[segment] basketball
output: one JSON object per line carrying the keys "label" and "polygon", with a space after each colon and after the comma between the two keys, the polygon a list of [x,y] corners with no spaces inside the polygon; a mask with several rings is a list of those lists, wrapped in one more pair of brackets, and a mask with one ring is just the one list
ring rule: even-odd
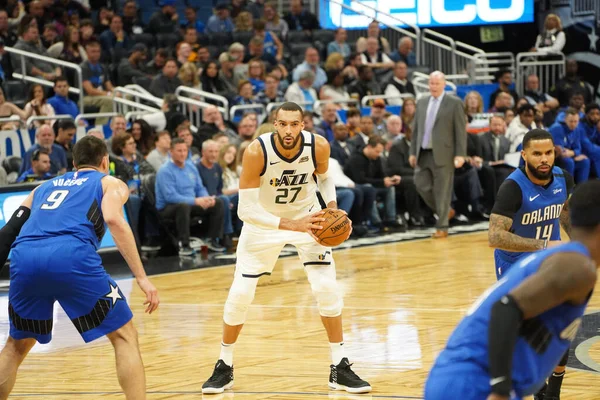
{"label": "basketball", "polygon": [[322,217],[326,220],[320,223],[318,223],[324,228],[320,230],[313,228],[313,233],[318,239],[318,240],[322,245],[331,247],[339,245],[349,238],[351,227],[350,221],[345,213],[339,210],[325,209]]}

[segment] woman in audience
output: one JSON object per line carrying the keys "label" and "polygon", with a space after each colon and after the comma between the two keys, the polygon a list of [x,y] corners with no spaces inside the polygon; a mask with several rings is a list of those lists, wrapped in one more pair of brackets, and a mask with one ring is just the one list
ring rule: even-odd
{"label": "woman in audience", "polygon": [[263,62],[257,59],[253,59],[248,64],[248,80],[252,85],[253,94],[255,95],[262,91],[264,91],[265,87],[265,66]]}
{"label": "woman in audience", "polygon": [[0,118],[9,117],[16,115],[20,117],[24,122],[28,115],[21,109],[14,104],[6,101],[3,90],[0,86]]}
{"label": "woman in audience", "polygon": [[415,123],[416,103],[415,99],[411,98],[406,98],[403,103],[401,112],[400,116],[402,120],[402,133],[406,133],[408,129],[413,133]]}
{"label": "woman in audience", "polygon": [[285,40],[287,36],[289,29],[287,22],[280,17],[277,11],[277,9],[274,3],[269,2],[264,5],[264,9],[265,29],[274,33],[279,37]]}
{"label": "woman in audience", "polygon": [[464,99],[464,106],[465,114],[469,116],[473,116],[474,114],[478,114],[483,113],[484,105],[483,99],[481,95],[476,91],[471,91],[467,93]]}
{"label": "woman in audience", "polygon": [[179,70],[178,76],[183,85],[194,89],[203,90],[200,84],[200,80],[198,76],[198,69],[194,63],[189,62],[185,62]]}
{"label": "woman in audience", "polygon": [[155,134],[151,126],[144,119],[139,119],[134,121],[128,133],[130,133],[136,142],[136,146],[139,152],[144,158],[153,150],[155,141],[154,138]]}
{"label": "woman in audience", "polygon": [[179,42],[176,47],[176,57],[177,65],[181,68],[184,64],[188,63],[192,50],[191,45],[185,42]]}
{"label": "woman in audience", "polygon": [[235,19],[235,32],[253,32],[253,18],[252,14],[246,11],[241,11]]}
{"label": "woman in audience", "polygon": [[[26,119],[32,116],[46,116],[51,117],[55,116],[55,112],[53,108],[46,100],[47,100],[45,92],[43,88],[40,84],[33,84],[29,92],[28,101],[24,107],[24,111],[26,115]],[[53,125],[56,120],[39,120],[33,121],[33,126],[36,128],[43,124],[48,124]]]}
{"label": "woman in audience", "polygon": [[[351,98],[345,88],[344,81],[344,76],[342,71],[338,69],[334,70],[328,70],[327,73],[328,81],[320,90],[319,96],[321,100],[346,100]],[[338,103],[338,108],[342,108],[346,105],[342,103]]]}
{"label": "woman in audience", "polygon": [[241,80],[238,85],[238,94],[233,101],[233,105],[243,105],[256,104],[254,98],[252,87],[252,84],[247,80]]}
{"label": "woman in audience", "polygon": [[57,58],[65,61],[79,64],[87,60],[87,54],[80,42],[80,32],[78,28],[72,25],[67,27],[63,35],[63,41],[57,43],[51,46],[48,50],[48,54],[55,58]]}
{"label": "woman in audience", "polygon": [[[209,61],[206,65],[201,74],[200,77],[201,90],[211,93],[221,95],[225,95],[227,92],[227,87],[219,75],[219,71],[218,64],[214,61]],[[206,102],[213,104],[210,99],[205,99]]]}
{"label": "woman in audience", "polygon": [[556,14],[548,14],[545,20],[544,26],[544,30],[537,36],[534,48],[531,50],[545,54],[556,54],[561,53],[566,43],[566,37],[564,32],[563,32],[561,20]]}

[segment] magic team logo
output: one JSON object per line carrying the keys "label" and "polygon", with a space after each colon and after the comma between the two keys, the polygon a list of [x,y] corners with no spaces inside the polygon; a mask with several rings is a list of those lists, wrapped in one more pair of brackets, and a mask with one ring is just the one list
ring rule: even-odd
{"label": "magic team logo", "polygon": [[296,170],[284,170],[279,178],[272,178],[270,181],[270,185],[274,187],[289,186],[293,186],[304,185],[308,183],[308,173],[296,174]]}
{"label": "magic team logo", "polygon": [[574,368],[585,371],[600,373],[600,312],[596,312],[584,315],[581,319],[581,323],[570,348],[570,355],[568,363],[568,368]]}

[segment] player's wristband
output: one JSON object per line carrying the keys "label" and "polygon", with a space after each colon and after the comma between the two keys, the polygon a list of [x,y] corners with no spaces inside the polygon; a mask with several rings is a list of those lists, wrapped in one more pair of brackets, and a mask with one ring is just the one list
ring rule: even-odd
{"label": "player's wristband", "polygon": [[511,295],[505,295],[492,306],[489,325],[488,344],[490,380],[491,392],[503,396],[509,396],[512,389],[512,364],[514,348],[518,338],[518,332],[523,319],[523,313],[514,299]]}
{"label": "player's wristband", "polygon": [[543,245],[543,250],[546,250],[548,245],[548,241],[549,243],[548,239],[545,239]]}

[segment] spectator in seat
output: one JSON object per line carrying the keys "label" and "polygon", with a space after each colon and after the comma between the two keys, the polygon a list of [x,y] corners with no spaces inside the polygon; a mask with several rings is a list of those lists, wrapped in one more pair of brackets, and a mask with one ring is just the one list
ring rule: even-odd
{"label": "spectator in seat", "polygon": [[31,159],[30,161],[31,167],[22,173],[17,179],[15,183],[42,181],[50,179],[54,176],[50,172],[50,167],[51,167],[49,151],[44,148],[39,148],[31,153]]}
{"label": "spectator in seat", "polygon": [[[344,173],[357,184],[369,184],[375,188],[377,194],[384,198],[385,210],[383,225],[390,227],[398,227],[399,225],[396,219],[396,211],[395,186],[401,183],[401,177],[398,175],[388,176],[385,174],[381,155],[384,149],[384,145],[382,139],[376,136],[372,136],[365,147],[352,154],[344,169]],[[374,203],[372,214],[372,222],[376,225],[381,225],[382,223]]]}
{"label": "spectator in seat", "polygon": [[123,58],[120,63],[118,69],[118,76],[119,80],[118,84],[121,86],[125,86],[134,83],[134,78],[144,78],[149,76],[143,69],[147,56],[147,47],[142,43],[136,43],[131,50],[128,58]]}
{"label": "spectator in seat", "polygon": [[561,19],[555,14],[547,14],[544,24],[544,30],[537,36],[534,48],[530,50],[545,54],[556,54],[561,53],[566,43],[566,37],[562,27]]}
{"label": "spectator in seat", "polygon": [[103,32],[99,37],[102,49],[103,60],[108,63],[109,62],[114,63],[121,59],[122,56],[126,56],[134,43],[126,32],[124,31],[122,19],[120,15],[114,15],[110,21],[110,29]]}
{"label": "spectator in seat", "polygon": [[336,160],[343,169],[346,166],[347,162],[351,155],[352,151],[352,147],[347,143],[348,137],[348,130],[347,126],[342,123],[336,123],[333,130],[334,134],[334,139],[330,143],[330,157]]}
{"label": "spectator in seat", "polygon": [[234,32],[235,26],[230,16],[230,11],[228,3],[224,1],[220,1],[215,8],[215,14],[209,18],[205,29],[205,33],[210,35],[212,33],[221,33]]}
{"label": "spectator in seat", "polygon": [[401,178],[396,195],[397,204],[405,204],[406,210],[410,215],[409,222],[412,226],[421,227],[425,226],[424,217],[424,210],[422,209],[420,197],[416,189],[414,178],[414,168],[409,164],[410,150],[410,146],[412,138],[412,132],[408,131],[401,139],[394,140],[389,152],[387,159],[387,170],[388,174],[400,176]]}
{"label": "spectator in seat", "polygon": [[385,106],[385,101],[382,99],[375,99],[371,108],[370,116],[372,120],[374,125],[373,134],[377,135],[381,137],[387,134],[387,126],[385,118],[386,111]]}
{"label": "spectator in seat", "polygon": [[[84,106],[98,107],[100,113],[108,113],[113,111],[113,101],[111,95],[114,88],[106,69],[100,62],[101,56],[101,47],[99,43],[95,42],[89,42],[86,49],[88,56],[88,61],[81,64],[84,96]],[[101,117],[95,120],[98,125],[105,125],[108,121],[108,117]]]}
{"label": "spectator in seat", "polygon": [[179,42],[176,46],[176,58],[177,64],[179,68],[185,63],[187,63],[190,59],[192,52],[192,50],[191,45],[185,42]]}
{"label": "spectator in seat", "polygon": [[66,167],[67,171],[71,171],[73,168],[73,154],[72,156],[73,139],[76,133],[76,126],[74,122],[70,120],[62,120],[57,122],[55,129],[56,133],[55,144],[61,147],[64,151],[66,155]]}
{"label": "spectator in seat", "polygon": [[[327,84],[321,87],[320,92],[319,90],[321,100],[349,100],[350,96],[347,91],[345,85],[345,80],[344,75],[342,70],[336,69],[326,71],[328,79]],[[336,103],[336,108],[341,108],[345,105],[342,103]]]}
{"label": "spectator in seat", "polygon": [[387,142],[386,147],[387,151],[397,141],[403,138],[405,136],[402,132],[402,122],[401,118],[397,115],[391,115],[386,118],[386,133],[381,137]]}
{"label": "spectator in seat", "polygon": [[199,66],[199,69],[202,69],[204,65],[206,65],[212,58],[208,48],[204,46],[200,46],[197,51],[196,54],[196,62]]}
{"label": "spectator in seat", "polygon": [[566,75],[557,81],[551,89],[549,94],[558,100],[560,107],[568,107],[570,99],[574,93],[578,93],[584,95],[584,103],[587,104],[592,101],[592,86],[578,75],[578,64],[576,60],[572,59],[568,59],[565,64],[566,68]]}
{"label": "spectator in seat", "polygon": [[511,88],[513,81],[512,72],[506,69],[502,69],[497,72],[496,77],[499,86],[497,90],[490,95],[489,104],[495,104],[495,99],[498,94],[502,92],[507,92],[512,98],[512,103],[507,107],[512,108],[517,104],[519,97],[515,90]]}
{"label": "spectator in seat", "polygon": [[132,135],[136,143],[136,147],[141,155],[145,157],[150,153],[154,146],[154,132],[151,126],[145,120],[141,119],[137,119],[131,124],[131,128],[127,131]]}
{"label": "spectator in seat", "polygon": [[186,36],[188,32],[187,29],[192,27],[196,33],[203,33],[205,30],[205,25],[202,21],[197,18],[197,11],[194,7],[188,6],[185,10],[185,14],[186,22],[182,27],[186,29],[185,30]]}
{"label": "spectator in seat", "polygon": [[181,86],[182,84],[181,80],[177,77],[178,69],[177,64],[175,59],[169,57],[166,61],[161,74],[157,76],[153,79],[149,89],[150,92],[154,95],[161,98],[166,94],[174,94],[177,87]]}
{"label": "spectator in seat", "polygon": [[380,49],[385,53],[389,55],[391,51],[390,45],[386,38],[382,37],[379,22],[373,20],[369,25],[367,31],[367,37],[362,37],[357,40],[356,45],[356,51],[359,53],[363,53],[367,48],[367,43],[369,38],[373,38],[377,40]]}
{"label": "spectator in seat", "polygon": [[164,163],[168,160],[169,156],[169,152],[171,144],[171,134],[167,131],[160,131],[154,138],[154,148],[147,156],[146,160],[154,169],[157,172]]}
{"label": "spectator in seat", "polygon": [[[203,86],[201,83],[201,79],[205,74],[205,70],[203,69],[200,78],[199,76],[198,69],[194,63],[190,62],[186,62],[179,67],[178,77],[182,85],[191,88],[198,90],[202,90]],[[210,87],[207,83],[206,87],[206,91],[211,92]]]}
{"label": "spectator in seat", "polygon": [[58,30],[56,24],[49,23],[43,26],[41,41],[41,45],[46,49],[50,47],[55,44],[58,40],[59,36]]}
{"label": "spectator in seat", "polygon": [[48,99],[47,103],[54,109],[55,115],[59,115],[63,114],[70,115],[75,119],[80,113],[78,106],[74,101],[69,98],[69,90],[70,86],[66,77],[58,77],[54,82],[54,96]]}
{"label": "spectator in seat", "polygon": [[238,134],[241,141],[240,149],[244,142],[249,142],[253,140],[254,134],[257,129],[257,123],[256,119],[249,114],[243,116],[238,125]]}
{"label": "spectator in seat", "polygon": [[360,152],[368,143],[371,136],[373,135],[374,127],[373,119],[369,116],[363,116],[360,118],[359,131],[348,141],[352,148],[352,152]]}
{"label": "spectator in seat", "polygon": [[80,36],[79,41],[81,45],[85,51],[85,46],[91,41],[97,41],[94,31],[94,27],[93,22],[89,19],[85,19],[81,21],[79,26]]}
{"label": "spectator in seat", "polygon": [[338,27],[335,32],[335,39],[327,45],[327,54],[328,56],[334,53],[338,53],[342,54],[345,59],[349,58],[351,51],[350,47],[347,42],[347,32],[344,28]]}
{"label": "spectator in seat", "polygon": [[[43,47],[39,46],[39,32],[36,24],[22,24],[19,28],[19,39],[13,48],[33,54],[48,57],[50,56]],[[25,64],[26,74],[30,76],[39,77],[48,80],[53,80],[61,74],[61,69],[47,62],[30,58],[25,58]],[[11,57],[12,67],[14,71],[21,71],[21,57]]]}
{"label": "spectator in seat", "polygon": [[582,142],[582,147],[583,153],[590,159],[591,167],[595,173],[596,177],[600,178],[600,133],[598,130],[598,126],[600,122],[600,106],[594,103],[586,105],[585,117],[581,118],[578,128]]}
{"label": "spectator in seat", "polygon": [[223,204],[224,209],[223,232],[223,239],[221,244],[226,248],[232,247],[231,236],[233,233],[231,205],[229,196],[223,194],[223,171],[218,162],[219,153],[218,144],[213,140],[208,140],[203,142],[202,147],[202,157],[197,167],[204,186],[210,196],[217,197]]}
{"label": "spectator in seat", "polygon": [[324,131],[320,128],[315,126],[314,123],[314,113],[310,111],[305,111],[303,114],[304,130],[311,133],[316,134],[323,136],[325,136],[325,135]]}
{"label": "spectator in seat", "polygon": [[577,184],[588,180],[590,171],[590,159],[583,153],[581,131],[577,129],[580,119],[578,110],[569,107],[566,111],[564,120],[558,120],[548,129],[552,135],[556,148],[556,152],[558,156],[557,165],[563,168],[573,176]]}
{"label": "spectator in seat", "polygon": [[126,133],[126,129],[127,121],[123,115],[117,115],[112,118],[109,126],[111,131],[110,136],[105,140],[108,149],[109,155],[114,156],[112,142],[113,139],[116,135]]}
{"label": "spectator in seat", "polygon": [[402,120],[402,132],[405,133],[409,130],[414,133],[415,124],[416,106],[416,100],[413,98],[408,98],[404,100],[401,111],[400,116]]}
{"label": "spectator in seat", "polygon": [[323,135],[329,143],[334,140],[334,127],[337,122],[337,108],[335,104],[331,103],[327,103],[322,106],[321,111],[321,122],[318,127],[323,131]]}
{"label": "spectator in seat", "polygon": [[[252,88],[252,84],[246,80],[241,80],[238,85],[238,94],[233,101],[233,105],[247,105],[258,104],[254,99],[253,91]],[[249,109],[244,111],[250,111]]]}
{"label": "spectator in seat", "polygon": [[285,15],[284,18],[290,30],[301,31],[311,31],[316,29],[320,29],[320,25],[316,16],[310,12],[303,9],[303,0],[290,0],[290,12]]}
{"label": "spectator in seat", "polygon": [[248,64],[248,81],[251,83],[254,96],[265,89],[265,79],[266,73],[265,66],[262,61],[256,59],[252,59]]}
{"label": "spectator in seat", "polygon": [[585,116],[585,107],[584,96],[580,93],[573,93],[569,100],[569,107],[560,110],[556,117],[556,120],[564,120],[565,116],[566,109],[570,107],[573,108],[579,112],[580,119]]}
{"label": "spectator in seat", "polygon": [[202,125],[198,128],[198,132],[194,136],[194,146],[201,148],[203,141],[212,138],[219,133],[223,133],[229,138],[229,142],[237,146],[240,142],[240,138],[237,132],[227,123],[223,120],[223,116],[216,106],[211,106],[203,109],[202,120]]}
{"label": "spectator in seat", "polygon": [[315,75],[315,79],[313,85],[314,89],[319,90],[327,81],[327,76],[325,72],[319,65],[319,54],[316,48],[311,47],[306,49],[304,62],[296,67],[293,72],[293,81],[296,82],[300,79],[301,74],[306,71],[312,71]]}
{"label": "spectator in seat", "polygon": [[222,237],[224,210],[222,201],[209,195],[203,184],[197,169],[194,165],[187,162],[188,154],[188,147],[182,139],[177,138],[172,140],[171,147],[171,159],[163,165],[157,173],[156,182],[156,207],[163,219],[174,219],[179,243],[179,256],[190,256],[195,253],[190,247],[190,225],[192,216],[206,217],[205,224],[208,228],[206,244],[210,250],[219,252],[225,249],[218,244],[218,240]]}
{"label": "spectator in seat", "polygon": [[[55,58],[58,58],[64,61],[80,64],[88,58],[84,48],[80,42],[80,36],[79,29],[75,26],[70,25],[66,28],[61,42],[56,43],[49,48],[48,49],[48,54]],[[72,73],[72,70],[67,69],[64,73]]]}
{"label": "spectator in seat", "polygon": [[176,1],[174,0],[161,0],[159,3],[161,9],[152,15],[148,23],[147,32],[153,34],[153,35],[173,33],[174,34],[179,33],[179,17],[175,9]]}
{"label": "spectator in seat", "polygon": [[284,47],[280,39],[272,32],[266,30],[265,23],[263,20],[254,21],[254,32],[257,37],[263,38],[263,49],[264,53],[268,54],[275,58],[279,62],[282,60]]}
{"label": "spectator in seat", "polygon": [[537,75],[532,74],[527,77],[525,90],[524,95],[525,99],[533,106],[538,105],[544,114],[551,112],[558,109],[559,105],[558,100],[554,98],[548,94],[540,91],[539,83],[539,79]]}
{"label": "spectator in seat", "polygon": [[288,38],[289,27],[286,21],[282,18],[280,16],[274,3],[270,2],[266,2],[264,6],[264,12],[263,17],[266,24],[265,29],[274,33],[284,40]]}
{"label": "spectator in seat", "polygon": [[534,107],[528,103],[527,103],[518,108],[517,113],[517,117],[514,118],[507,130],[506,137],[511,142],[510,152],[515,152],[522,143],[523,138],[528,131],[538,128],[534,121]]}
{"label": "spectator in seat", "polygon": [[[488,112],[495,113],[504,113],[508,109],[513,108],[512,103],[513,105],[513,99],[511,95],[507,92],[502,91],[498,93],[494,98],[494,102]],[[520,107],[517,103],[517,109]]]}
{"label": "spectator in seat", "polygon": [[223,195],[228,196],[231,205],[232,223],[234,231],[234,235],[238,236],[241,231],[243,223],[237,216],[237,209],[239,201],[238,193],[239,191],[239,180],[240,176],[239,172],[237,156],[238,151],[236,146],[232,144],[228,144],[223,146],[219,152],[219,157],[218,162],[223,171],[222,179],[223,181],[223,187],[222,189]]}
{"label": "spectator in seat", "polygon": [[198,42],[198,32],[194,26],[187,26],[184,30],[184,43],[186,43],[190,46],[191,50],[187,61],[193,62],[195,63],[199,61],[198,54],[199,49],[202,47]]}
{"label": "spectator in seat", "polygon": [[218,76],[222,82],[225,90],[226,97],[231,97],[237,90],[237,86],[238,80],[234,73],[234,64],[235,58],[231,56],[228,52],[224,52],[220,54],[218,59],[220,66]]}
{"label": "spectator in seat", "polygon": [[[493,192],[493,199],[504,181],[514,170],[514,168],[505,163],[505,158],[506,154],[510,153],[511,142],[505,137],[506,129],[506,124],[503,116],[492,116],[489,120],[489,131],[483,134],[479,138],[479,142],[481,149],[480,155],[482,160],[482,165],[478,166],[480,168],[487,167],[491,167],[493,173],[489,180],[493,181],[494,185],[489,187],[488,191]],[[493,201],[488,205],[489,211],[493,202]],[[484,191],[487,186],[484,184]],[[491,200],[491,196],[488,198]]]}
{"label": "spectator in seat", "polygon": [[315,74],[310,70],[305,70],[298,76],[298,80],[291,84],[288,88],[285,94],[285,101],[294,102],[303,106],[307,111],[312,111],[314,102],[318,100],[317,92],[314,88]]}
{"label": "spectator in seat", "polygon": [[159,48],[155,53],[153,60],[148,62],[145,67],[145,71],[148,75],[152,76],[156,76],[161,73],[168,58],[168,52],[163,48]]}
{"label": "spectator in seat", "polygon": [[394,62],[398,62],[402,61],[409,67],[413,67],[417,66],[415,53],[413,52],[414,44],[413,39],[407,36],[404,36],[398,41],[397,50],[392,53],[390,57]]}
{"label": "spectator in seat", "polygon": [[189,150],[188,155],[188,160],[192,165],[196,166],[200,161],[201,157],[201,153],[198,148],[194,146],[194,138],[190,129],[188,126],[181,126],[176,129],[175,135],[177,138],[182,139],[187,146]]}
{"label": "spectator in seat", "polygon": [[264,39],[258,36],[254,36],[250,41],[248,45],[248,53],[244,55],[243,59],[243,63],[249,63],[250,61],[255,59],[263,61],[269,65],[272,66],[278,65],[278,61],[276,57],[264,51]]}
{"label": "spectator in seat", "polygon": [[[44,89],[40,84],[33,84],[30,89],[27,103],[24,108],[24,120],[26,120],[32,116],[46,116],[51,117],[55,116],[54,108],[47,101]],[[33,126],[38,127],[43,124],[48,124],[52,126],[56,120],[50,118],[47,120],[39,120],[33,121]]]}
{"label": "spectator in seat", "polygon": [[264,90],[258,92],[255,98],[256,101],[262,104],[266,107],[270,103],[281,103],[285,101],[284,94],[279,88],[280,81],[277,75],[273,74],[268,74],[265,78]]}
{"label": "spectator in seat", "polygon": [[369,37],[367,40],[367,46],[366,51],[361,54],[362,64],[369,65],[373,70],[378,79],[385,80],[387,81],[390,70],[394,68],[394,63],[380,48],[377,38]]}
{"label": "spectator in seat", "polygon": [[124,31],[129,35],[138,34],[142,34],[144,30],[144,24],[138,16],[138,10],[137,6],[136,1],[132,0],[127,0],[123,6],[122,18],[123,26]]}
{"label": "spectator in seat", "polygon": [[55,133],[49,125],[42,125],[36,129],[36,139],[37,143],[30,147],[23,157],[23,162],[21,166],[20,173],[21,174],[31,168],[32,153],[41,148],[48,150],[51,165],[50,170],[51,175],[61,175],[65,173],[67,168],[67,159],[64,149],[60,146],[54,143],[55,137]]}
{"label": "spectator in seat", "polygon": [[0,10],[0,38],[3,39],[5,45],[9,47],[13,47],[18,41],[18,36],[10,29],[9,25],[9,21],[8,14],[6,10]]}
{"label": "spectator in seat", "polygon": [[408,74],[408,68],[406,62],[400,61],[394,65],[394,75],[387,85],[384,93],[387,97],[386,100],[389,105],[402,105],[403,101],[402,97],[390,97],[393,96],[399,96],[405,94],[410,94],[416,97],[416,94],[414,86],[407,78]]}
{"label": "spectator in seat", "polygon": [[348,91],[351,97],[356,99],[360,101],[364,96],[376,95],[383,94],[380,85],[373,78],[373,72],[369,65],[360,65],[358,68],[359,79],[350,84],[348,88]]}
{"label": "spectator in seat", "polygon": [[352,107],[347,111],[346,116],[346,125],[348,129],[349,138],[353,138],[360,131],[360,127],[361,111],[356,108]]}
{"label": "spectator in seat", "polygon": [[253,24],[254,22],[252,14],[246,11],[242,11],[235,16],[232,15],[232,18],[235,18],[234,24],[235,24],[234,32],[253,32]]}

